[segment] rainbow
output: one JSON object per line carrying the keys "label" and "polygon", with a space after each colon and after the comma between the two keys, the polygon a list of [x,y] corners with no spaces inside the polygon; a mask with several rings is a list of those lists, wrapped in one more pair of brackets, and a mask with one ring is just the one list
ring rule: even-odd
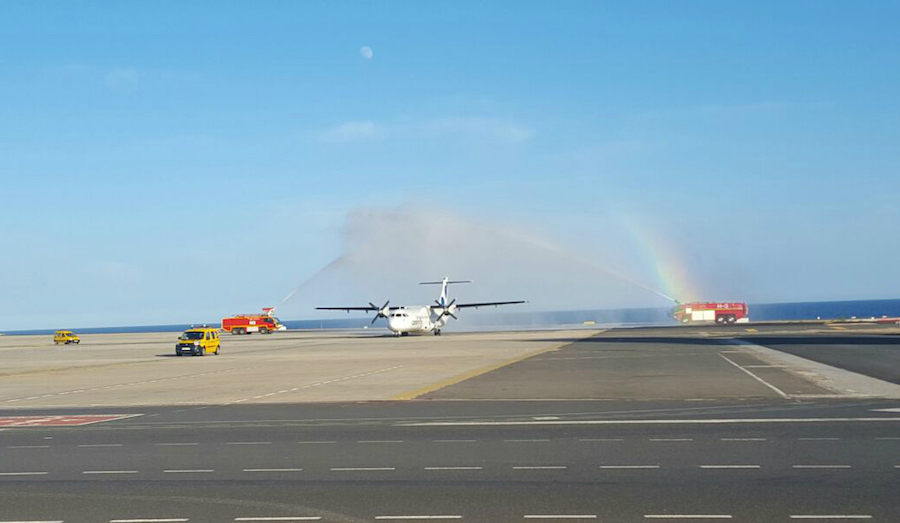
{"label": "rainbow", "polygon": [[665,237],[657,231],[651,229],[639,221],[619,214],[618,220],[634,247],[641,261],[641,266],[653,274],[653,281],[646,282],[647,286],[657,290],[657,294],[678,302],[685,303],[701,299],[702,292],[692,279],[692,272],[687,265],[683,253]]}

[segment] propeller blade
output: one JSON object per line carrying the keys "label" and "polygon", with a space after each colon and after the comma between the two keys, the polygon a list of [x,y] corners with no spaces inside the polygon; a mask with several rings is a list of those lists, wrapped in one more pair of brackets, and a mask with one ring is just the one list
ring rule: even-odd
{"label": "propeller blade", "polygon": [[458,317],[454,314],[448,311],[447,314],[457,320],[458,320]]}
{"label": "propeller blade", "polygon": [[374,323],[382,316],[380,315],[376,315],[373,319],[370,325],[374,325]]}

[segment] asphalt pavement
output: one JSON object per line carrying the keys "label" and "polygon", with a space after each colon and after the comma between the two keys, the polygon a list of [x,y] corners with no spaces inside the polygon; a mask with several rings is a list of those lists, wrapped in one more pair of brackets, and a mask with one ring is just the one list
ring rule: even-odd
{"label": "asphalt pavement", "polygon": [[[457,358],[483,350],[492,356],[476,365],[456,363],[398,400],[365,400],[365,390],[385,391],[395,377],[386,373],[368,376],[367,390],[348,388],[350,380],[316,378],[316,373],[336,372],[325,347],[364,355],[366,340],[278,340],[278,356],[265,364],[284,367],[275,379],[288,379],[291,365],[303,365],[303,376],[337,398],[356,393],[354,400],[235,403],[227,387],[241,388],[212,374],[169,381],[160,401],[97,407],[90,402],[51,408],[36,400],[0,412],[0,521],[156,523],[223,521],[605,521],[900,521],[900,399],[868,393],[863,386],[847,393],[816,373],[821,362],[778,364],[744,340],[776,350],[784,336],[801,336],[810,344],[859,335],[857,346],[884,347],[868,353],[878,368],[891,362],[890,335],[807,330],[784,334],[782,326],[726,330],[694,328],[615,330],[581,340],[546,332],[523,340],[479,337],[447,346]],[[424,339],[402,346],[405,340],[382,341],[365,356],[367,367],[386,350],[392,361],[428,348],[439,350],[444,340]],[[846,373],[841,384],[876,380],[849,355],[831,360],[830,372]],[[163,401],[199,385],[208,397],[225,396],[222,402],[174,404]],[[156,374],[135,389],[152,393],[171,367],[134,360],[126,365],[148,366]],[[229,367],[256,355],[248,345]],[[106,393],[114,403],[117,388],[95,390],[93,398]],[[16,393],[7,376],[5,394]],[[416,377],[428,368],[422,359]],[[80,393],[66,399],[76,404]]]}

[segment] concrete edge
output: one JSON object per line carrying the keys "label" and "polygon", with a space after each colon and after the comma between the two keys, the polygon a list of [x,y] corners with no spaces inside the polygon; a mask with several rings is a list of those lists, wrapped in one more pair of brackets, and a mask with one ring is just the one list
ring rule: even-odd
{"label": "concrete edge", "polygon": [[833,395],[814,395],[790,396],[794,398],[802,397],[805,399],[831,397],[856,398],[879,398],[900,399],[900,385],[888,382],[862,374],[821,363],[763,346],[744,339],[732,339],[730,343],[752,351],[756,356],[767,363],[780,365],[790,372],[794,373],[834,393]]}

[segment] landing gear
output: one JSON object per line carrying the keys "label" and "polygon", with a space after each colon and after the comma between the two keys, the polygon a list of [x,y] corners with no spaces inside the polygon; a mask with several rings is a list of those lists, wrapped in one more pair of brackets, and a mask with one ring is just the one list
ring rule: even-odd
{"label": "landing gear", "polygon": [[404,332],[400,333],[400,335],[404,337],[409,336],[409,332]]}
{"label": "landing gear", "polygon": [[441,334],[442,334],[440,329],[434,329],[433,333],[434,333],[435,336],[441,336]]}

